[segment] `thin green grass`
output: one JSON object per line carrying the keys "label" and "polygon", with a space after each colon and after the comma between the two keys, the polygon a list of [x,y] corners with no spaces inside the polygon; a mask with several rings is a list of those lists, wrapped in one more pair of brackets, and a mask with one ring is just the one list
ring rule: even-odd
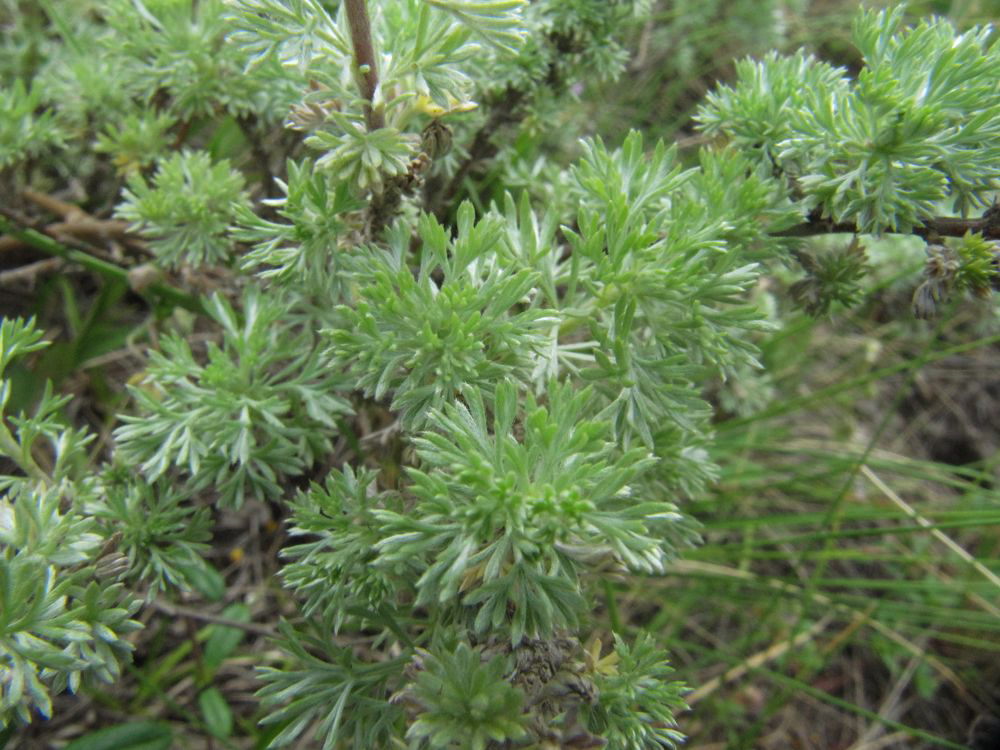
{"label": "thin green grass", "polygon": [[[672,574],[624,605],[624,612],[655,609],[643,617],[643,626],[671,645],[680,673],[694,686],[713,684],[712,694],[699,698],[691,720],[698,730],[692,741],[725,741],[731,747],[753,747],[767,729],[796,723],[789,712],[807,698],[827,705],[826,721],[848,734],[858,722],[870,730],[899,732],[898,748],[917,741],[929,746],[962,747],[956,728],[942,717],[935,726],[921,726],[918,713],[893,717],[880,713],[879,698],[892,689],[889,678],[911,661],[922,677],[900,688],[909,706],[948,686],[954,694],[971,696],[979,687],[964,664],[994,664],[1000,645],[1000,493],[986,487],[996,476],[982,467],[954,467],[904,453],[915,446],[898,445],[899,406],[909,380],[930,363],[998,345],[1000,334],[935,346],[936,336],[894,331],[917,355],[874,365],[853,359],[854,374],[846,379],[823,359],[835,333],[814,322],[784,340],[797,348],[812,335],[814,363],[778,385],[778,393],[793,393],[756,414],[719,423],[716,457],[724,469],[714,494],[685,508],[701,521],[706,544],[683,555]],[[845,649],[866,666],[869,684],[833,691],[815,687],[816,676],[845,669]],[[754,712],[742,710],[739,695],[748,690],[765,691],[766,707]],[[862,428],[867,440],[861,444],[853,435],[863,413],[878,421]],[[861,402],[881,404],[881,410],[858,411]],[[734,677],[716,684],[709,681],[735,669]],[[837,434],[846,424],[847,438]]]}

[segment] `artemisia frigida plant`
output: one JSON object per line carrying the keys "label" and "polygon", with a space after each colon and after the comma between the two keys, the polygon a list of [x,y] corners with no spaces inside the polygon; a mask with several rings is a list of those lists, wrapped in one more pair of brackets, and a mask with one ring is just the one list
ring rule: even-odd
{"label": "artemisia frigida plant", "polygon": [[[210,337],[190,338],[190,313],[163,325],[112,433],[100,436],[67,420],[68,397],[46,388],[29,411],[12,407],[16,382],[46,340],[31,320],[5,319],[0,327],[1,451],[7,459],[0,513],[0,720],[9,727],[49,716],[52,694],[115,679],[128,659],[143,601],[219,581],[202,556],[211,533],[210,503],[223,512],[253,499],[285,508],[290,536],[280,582],[295,595],[299,614],[280,623],[281,660],[259,669],[261,709],[275,748],[313,741],[322,748],[659,748],[676,746],[684,693],[653,634],[628,635],[609,615],[617,579],[661,573],[698,535],[682,504],[712,481],[710,405],[700,395],[708,378],[735,377],[757,366],[755,341],[777,324],[751,293],[769,263],[799,263],[805,272],[792,294],[815,313],[852,300],[867,269],[862,238],[816,258],[800,238],[819,233],[914,233],[926,238],[933,261],[914,298],[918,313],[928,316],[952,292],[990,288],[996,216],[968,217],[990,204],[1000,168],[1000,53],[987,28],[960,33],[940,20],[905,29],[900,12],[858,14],[853,35],[865,65],[855,77],[803,54],[739,63],[736,82],[711,94],[698,114],[701,128],[716,139],[685,169],[675,149],[629,134],[619,149],[584,139],[570,167],[514,146],[517,129],[546,129],[577,81],[619,75],[627,58],[615,34],[649,8],[627,0],[84,0],[70,4],[45,0],[7,17],[0,60],[0,168],[11,196],[74,174],[95,188],[111,183],[116,219],[149,262],[134,269],[28,227],[23,212],[4,207],[1,229],[17,241],[81,264],[147,297],[158,311],[185,308],[212,323]],[[499,191],[485,204],[474,180],[486,161],[521,190]],[[179,288],[212,270],[220,280],[210,296]],[[391,417],[379,432],[357,436],[375,413]]]}

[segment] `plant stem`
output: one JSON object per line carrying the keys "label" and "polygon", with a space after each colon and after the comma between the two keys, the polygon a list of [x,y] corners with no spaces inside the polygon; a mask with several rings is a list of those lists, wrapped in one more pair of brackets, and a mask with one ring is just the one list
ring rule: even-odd
{"label": "plant stem", "polygon": [[[81,265],[107,278],[123,282],[131,288],[128,272],[122,268],[85,252],[69,248],[46,235],[33,229],[20,227],[0,208],[0,233],[7,234],[43,252]],[[199,314],[205,314],[205,310],[200,298],[163,283],[152,283],[143,292],[151,293],[171,305],[181,307]]]}
{"label": "plant stem", "polygon": [[[909,232],[891,232],[884,230],[888,233],[911,234],[927,239],[934,236],[947,237],[963,237],[967,232],[980,233],[984,237],[990,239],[1000,239],[1000,222],[996,213],[990,209],[980,219],[966,219],[950,217],[935,217],[927,219],[920,225],[913,227]],[[772,234],[773,237],[805,237],[825,234],[846,233],[856,234],[861,231],[854,222],[838,222],[817,217],[810,217],[804,222],[784,230]]]}
{"label": "plant stem", "polygon": [[[375,94],[378,84],[378,76],[371,34],[370,23],[365,0],[345,0],[344,5],[346,11],[354,54],[355,74],[364,103],[364,113],[367,130],[371,132],[386,126],[383,109],[374,105]],[[387,188],[373,193],[365,222],[365,235],[369,238],[375,237],[398,207],[398,195],[393,195],[392,190]]]}
{"label": "plant stem", "polygon": [[362,96],[365,100],[364,113],[368,131],[376,130],[385,126],[384,115],[381,108],[374,107],[374,98],[378,80],[374,49],[371,36],[370,23],[365,0],[345,0],[345,7],[354,51],[356,72],[359,77],[358,81]]}
{"label": "plant stem", "polygon": [[51,484],[51,478],[33,459],[28,450],[23,450],[21,445],[16,440],[4,424],[0,423],[0,454],[5,455],[20,466],[23,471],[32,479],[47,487]]}

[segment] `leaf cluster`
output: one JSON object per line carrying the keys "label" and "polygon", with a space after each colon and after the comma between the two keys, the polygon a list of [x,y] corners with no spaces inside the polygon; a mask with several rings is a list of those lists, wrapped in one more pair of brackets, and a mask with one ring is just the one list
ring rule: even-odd
{"label": "leaf cluster", "polygon": [[417,742],[423,740],[437,748],[469,748],[473,750],[484,750],[493,743],[516,742],[529,736],[525,726],[526,717],[522,713],[523,693],[503,680],[508,669],[504,659],[498,656],[484,663],[480,654],[465,644],[460,644],[454,651],[435,654],[425,652],[421,660],[422,667],[413,684],[412,697],[423,708],[408,730],[407,737]]}
{"label": "leaf cluster", "polygon": [[234,245],[227,235],[239,209],[248,207],[243,176],[231,168],[227,161],[213,163],[208,153],[187,151],[174,154],[160,161],[150,183],[137,171],[131,175],[116,212],[117,216],[132,223],[132,228],[148,238],[159,263],[167,267],[186,265],[197,266],[225,263],[230,260]]}
{"label": "leaf cluster", "polygon": [[124,424],[115,432],[120,460],[139,469],[150,482],[174,469],[186,476],[186,486],[193,492],[212,487],[222,505],[240,506],[248,496],[262,499],[282,496],[281,478],[300,474],[320,456],[328,452],[337,417],[350,411],[348,403],[335,394],[338,381],[320,364],[312,334],[285,317],[287,309],[278,297],[265,297],[252,287],[246,294],[241,318],[221,296],[213,297],[209,310],[223,332],[222,346],[210,341],[203,361],[196,357],[188,340],[175,334],[164,338],[162,352],[151,352],[145,381],[129,389],[144,414],[123,417]]}
{"label": "leaf cluster", "polygon": [[92,507],[93,516],[101,521],[116,543],[115,563],[121,566],[129,577],[137,578],[148,586],[147,598],[173,588],[192,589],[212,573],[206,573],[208,565],[204,558],[211,535],[211,520],[209,508],[190,502],[187,494],[164,482],[152,484],[136,480],[120,467],[112,467],[104,477],[102,502]]}
{"label": "leaf cluster", "polygon": [[16,80],[11,87],[0,87],[0,111],[5,115],[0,120],[0,169],[28,156],[34,156],[53,146],[61,145],[65,136],[57,126],[52,111],[44,111],[38,114],[42,98],[42,88],[34,84],[26,86],[23,80]]}
{"label": "leaf cluster", "polygon": [[[47,386],[33,414],[6,414],[12,388],[8,376],[0,382],[0,404],[4,411],[0,431],[0,450],[20,472],[0,476],[0,619],[0,728],[12,722],[29,722],[36,711],[47,718],[51,713],[51,694],[66,690],[76,691],[84,684],[115,681],[133,645],[125,638],[141,626],[131,618],[140,604],[113,573],[103,579],[98,553],[106,537],[88,507],[100,501],[97,484],[86,473],[85,448],[93,436],[65,425],[59,413],[69,397],[56,397]],[[32,321],[5,319],[0,322],[0,373],[5,374],[14,361],[46,346]]]}
{"label": "leaf cluster", "polygon": [[[674,163],[676,154],[659,145],[649,157],[643,152],[641,136],[632,132],[619,152],[609,152],[600,142],[587,142],[581,163],[573,171],[580,202],[576,231],[565,232],[573,252],[575,282],[569,292],[584,298],[583,304],[570,308],[571,314],[589,327],[594,346],[594,366],[581,371],[610,402],[606,408],[618,436],[626,440],[636,436],[653,446],[656,426],[669,421],[696,435],[709,411],[692,386],[706,371],[727,372],[741,365],[757,365],[752,334],[769,328],[762,311],[746,303],[746,293],[755,281],[760,268],[746,256],[769,223],[780,226],[794,213],[782,205],[781,195],[750,178],[748,188],[726,195],[727,168],[722,160],[705,159],[703,173],[683,172]],[[760,217],[741,226],[719,211],[706,210],[709,200],[723,196],[732,198],[733,214]]]}
{"label": "leaf cluster", "polygon": [[270,221],[240,202],[234,206],[236,225],[230,235],[236,240],[250,245],[252,249],[241,257],[241,268],[246,271],[256,270],[256,276],[263,281],[301,290],[318,299],[341,297],[346,276],[345,245],[351,229],[349,215],[358,212],[364,206],[354,198],[347,183],[333,179],[309,162],[297,162],[290,160],[287,165],[289,179],[277,182],[285,196],[264,201],[285,221]]}
{"label": "leaf cluster", "polygon": [[687,708],[683,696],[686,690],[683,683],[672,680],[666,652],[658,648],[650,634],[639,635],[631,647],[616,635],[614,653],[616,659],[613,668],[598,671],[595,679],[601,694],[601,699],[590,711],[593,730],[608,741],[607,747],[616,750],[631,748],[677,748],[684,742],[684,736],[678,729],[674,714]]}
{"label": "leaf cluster", "polygon": [[394,735],[403,710],[389,699],[390,684],[404,670],[406,657],[397,657],[373,664],[357,659],[350,648],[333,643],[327,631],[296,630],[283,623],[281,645],[292,661],[283,668],[260,668],[259,677],[265,683],[258,693],[268,713],[263,723],[284,725],[271,741],[271,747],[283,747],[291,743],[308,728],[312,727],[324,750],[333,750],[341,741],[348,741],[358,747],[382,748]]}
{"label": "leaf cluster", "polygon": [[193,3],[152,0],[101,0],[99,11],[106,26],[98,41],[110,55],[104,59],[127,61],[127,65],[116,77],[122,96],[151,103],[158,97],[169,101],[168,113],[179,121],[215,115],[222,111],[237,115],[252,113],[271,118],[279,117],[296,92],[288,76],[275,65],[245,74],[245,53],[237,46],[227,42],[229,30],[222,0]]}
{"label": "leaf cluster", "polygon": [[433,412],[458,397],[472,398],[478,393],[490,403],[497,383],[507,381],[526,383],[532,368],[532,355],[543,347],[545,331],[554,320],[533,303],[536,275],[529,269],[515,269],[503,263],[500,248],[503,227],[495,215],[487,215],[477,222],[471,204],[464,204],[459,212],[454,240],[432,216],[423,216],[417,228],[421,242],[419,269],[415,272],[408,266],[409,239],[399,234],[389,250],[369,249],[354,265],[355,301],[337,307],[336,327],[328,331],[330,360],[344,369],[351,381],[377,400],[392,393],[391,409],[398,412],[406,429],[427,426]]}
{"label": "leaf cluster", "polygon": [[287,561],[282,570],[284,583],[301,597],[303,613],[329,625],[333,632],[339,632],[348,620],[369,619],[385,605],[394,605],[406,588],[406,572],[411,566],[404,564],[396,568],[379,563],[376,545],[384,538],[374,514],[376,510],[391,504],[391,498],[376,491],[376,473],[363,469],[355,472],[349,464],[340,471],[330,472],[323,485],[315,485],[292,500],[289,505],[293,518],[289,533],[297,541],[282,552]]}
{"label": "leaf cluster", "polygon": [[1000,49],[989,28],[975,28],[960,34],[945,19],[923,20],[913,28],[903,29],[903,8],[859,13],[852,36],[865,65],[855,79],[802,53],[783,58],[773,54],[761,61],[740,63],[737,83],[711,93],[698,115],[705,132],[723,134],[756,151],[760,168],[775,171],[802,200],[806,208],[838,222],[854,221],[862,232],[909,231],[935,215],[946,200],[960,213],[987,205],[998,186],[995,157],[1000,145],[997,128],[1000,100],[992,72],[1000,59]]}

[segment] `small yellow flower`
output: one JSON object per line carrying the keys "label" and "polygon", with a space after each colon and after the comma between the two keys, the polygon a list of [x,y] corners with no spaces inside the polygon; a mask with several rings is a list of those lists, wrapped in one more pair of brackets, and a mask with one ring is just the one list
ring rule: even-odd
{"label": "small yellow flower", "polygon": [[449,95],[448,100],[447,107],[442,106],[432,100],[425,94],[421,94],[418,98],[415,107],[417,111],[430,116],[436,118],[451,114],[468,112],[478,107],[477,103],[470,101],[460,101]]}
{"label": "small yellow flower", "polygon": [[610,676],[618,675],[617,666],[619,659],[619,654],[614,650],[610,651],[603,659],[600,655],[602,648],[602,641],[596,637],[585,651],[586,667],[588,672]]}

